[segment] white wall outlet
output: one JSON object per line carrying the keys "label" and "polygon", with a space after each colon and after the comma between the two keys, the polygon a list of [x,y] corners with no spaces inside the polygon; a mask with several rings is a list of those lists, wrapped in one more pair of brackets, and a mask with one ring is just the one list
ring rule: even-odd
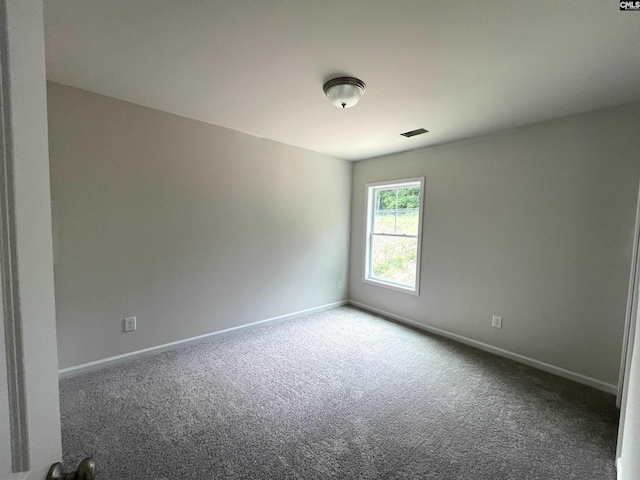
{"label": "white wall outlet", "polygon": [[492,327],[499,328],[501,329],[502,328],[502,324],[503,318],[500,316],[496,316],[495,314],[492,318]]}
{"label": "white wall outlet", "polygon": [[124,330],[125,332],[134,331],[136,330],[136,317],[128,317],[124,319]]}
{"label": "white wall outlet", "polygon": [[343,284],[342,280],[338,280],[337,283],[337,289],[340,290],[342,289],[343,285]]}

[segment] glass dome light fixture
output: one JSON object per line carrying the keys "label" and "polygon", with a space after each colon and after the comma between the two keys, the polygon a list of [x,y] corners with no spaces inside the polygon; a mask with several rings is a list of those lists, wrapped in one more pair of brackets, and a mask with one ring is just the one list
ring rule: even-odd
{"label": "glass dome light fixture", "polygon": [[357,104],[366,89],[366,86],[364,82],[354,77],[339,77],[330,80],[324,84],[323,89],[325,93],[332,103],[335,106],[343,109],[352,107]]}

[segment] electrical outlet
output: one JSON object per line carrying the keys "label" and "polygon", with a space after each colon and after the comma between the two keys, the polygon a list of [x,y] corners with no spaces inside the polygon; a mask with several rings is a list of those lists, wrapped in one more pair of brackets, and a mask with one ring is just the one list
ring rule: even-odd
{"label": "electrical outlet", "polygon": [[337,289],[340,290],[342,289],[343,285],[343,284],[342,280],[338,280],[337,283]]}
{"label": "electrical outlet", "polygon": [[492,327],[499,328],[501,329],[502,327],[502,322],[503,318],[499,316],[494,315],[492,318]]}
{"label": "electrical outlet", "polygon": [[124,319],[124,330],[125,332],[134,331],[136,330],[136,317],[128,317]]}

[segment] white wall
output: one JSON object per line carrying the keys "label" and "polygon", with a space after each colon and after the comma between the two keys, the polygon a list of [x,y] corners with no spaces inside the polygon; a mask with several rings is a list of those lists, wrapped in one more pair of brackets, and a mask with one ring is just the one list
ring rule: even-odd
{"label": "white wall", "polygon": [[[347,288],[337,289],[337,280],[347,284],[351,175],[350,162],[53,83],[48,88],[52,192],[54,216],[54,248],[59,356],[59,367],[64,368],[347,299]],[[137,315],[138,331],[123,334],[122,318]]]}
{"label": "white wall", "polygon": [[56,363],[57,358],[52,249],[50,196],[45,83],[43,16],[41,0],[8,0],[6,4],[8,35],[11,125],[12,135],[16,253],[24,360],[22,374],[24,378],[31,478],[43,479],[50,465],[61,459],[59,405]]}
{"label": "white wall", "polygon": [[[542,123],[443,146],[356,162],[353,176],[350,299],[434,327],[541,361],[613,385],[617,384],[632,247],[638,179],[640,172],[640,103],[636,103]],[[366,182],[426,176],[421,292],[417,297],[362,283],[362,259]],[[490,323],[492,314],[504,316],[503,330],[492,328]]]}

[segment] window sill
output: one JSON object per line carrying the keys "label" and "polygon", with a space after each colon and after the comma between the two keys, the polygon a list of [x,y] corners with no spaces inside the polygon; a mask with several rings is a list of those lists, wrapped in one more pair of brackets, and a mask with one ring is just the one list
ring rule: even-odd
{"label": "window sill", "polygon": [[415,289],[409,287],[405,287],[400,285],[387,282],[375,279],[369,278],[363,278],[363,283],[369,284],[396,291],[416,296],[419,296],[419,289],[417,285]]}

